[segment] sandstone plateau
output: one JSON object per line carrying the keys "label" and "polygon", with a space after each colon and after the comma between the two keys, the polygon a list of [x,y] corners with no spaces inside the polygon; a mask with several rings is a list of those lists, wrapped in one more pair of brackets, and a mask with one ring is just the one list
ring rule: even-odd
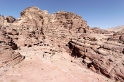
{"label": "sandstone plateau", "polygon": [[24,10],[20,13],[20,18],[16,19],[11,16],[7,16],[7,17],[0,15],[0,82],[56,82],[110,82],[124,82],[124,29],[116,31],[112,30],[103,30],[99,28],[91,28],[87,25],[87,21],[83,20],[82,17],[71,12],[61,11],[55,12],[57,13],[50,14],[45,10],[41,10],[37,7],[33,6],[34,7],[29,7]]}

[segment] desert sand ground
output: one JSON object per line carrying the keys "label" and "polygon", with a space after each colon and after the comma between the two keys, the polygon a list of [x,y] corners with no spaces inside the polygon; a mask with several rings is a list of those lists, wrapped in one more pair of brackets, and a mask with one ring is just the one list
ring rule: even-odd
{"label": "desert sand ground", "polygon": [[[24,60],[20,63],[12,67],[7,66],[6,71],[4,68],[4,71],[0,77],[0,82],[113,82],[113,81],[101,75],[95,73],[87,69],[81,65],[81,59],[79,58],[76,59],[72,57],[67,53],[64,52],[56,53],[53,55],[48,54],[44,54],[43,50],[42,49],[38,47],[28,48],[22,47],[21,50],[16,51],[19,52],[23,55],[25,56],[25,60]],[[36,49],[38,50],[35,50]],[[7,70],[8,69],[10,70]]]}

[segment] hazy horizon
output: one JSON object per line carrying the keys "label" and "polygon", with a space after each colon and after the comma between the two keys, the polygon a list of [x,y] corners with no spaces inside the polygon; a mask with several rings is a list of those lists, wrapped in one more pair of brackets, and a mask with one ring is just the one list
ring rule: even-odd
{"label": "hazy horizon", "polygon": [[51,1],[45,0],[24,0],[19,0],[21,1],[13,0],[10,1],[6,0],[1,0],[0,7],[0,14],[5,16],[9,16],[10,15],[16,18],[19,18],[20,16],[20,12],[24,10],[25,8],[33,6],[37,6],[38,7],[42,10],[46,10],[50,13],[56,12],[59,11],[64,10],[68,12],[73,12],[78,15],[82,16],[83,20],[86,20],[89,26],[92,27],[99,27],[103,29],[119,26],[124,25],[124,0],[75,0],[49,0]]}

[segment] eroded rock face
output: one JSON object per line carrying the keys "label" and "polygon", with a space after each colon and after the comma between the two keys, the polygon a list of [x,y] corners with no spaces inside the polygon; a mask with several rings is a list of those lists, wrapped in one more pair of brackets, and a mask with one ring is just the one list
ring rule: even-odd
{"label": "eroded rock face", "polygon": [[4,17],[6,16],[0,15],[0,27],[3,27],[11,25],[8,23],[13,23],[16,19],[14,17],[10,16]]}
{"label": "eroded rock face", "polygon": [[[79,16],[73,13],[63,11],[55,13],[50,15],[46,10],[43,11],[41,10],[37,7],[30,7],[21,12],[21,17],[16,20],[16,19],[11,16],[6,17],[2,16],[0,16],[1,17],[0,21],[1,26],[0,33],[1,38],[0,39],[0,45],[3,46],[8,46],[10,51],[12,50],[13,54],[14,53],[13,49],[14,50],[18,49],[18,47],[24,47],[41,46],[53,46],[61,49],[72,37],[76,37],[75,35],[79,34],[77,33],[84,33],[88,32],[89,28],[89,27],[86,22],[87,21],[81,20],[83,19]],[[7,52],[9,53],[5,55],[11,55],[11,53]],[[63,41],[63,42],[60,41],[64,40]]]}
{"label": "eroded rock face", "polygon": [[[97,73],[102,74],[110,78],[115,79],[122,82],[124,81],[124,74],[123,70],[124,66],[124,36],[123,31],[115,32],[111,32],[106,30],[102,30],[98,28],[89,28],[86,21],[82,19],[82,17],[70,12],[62,11],[60,11],[56,13],[50,14],[45,10],[46,11],[41,10],[37,7],[29,7],[27,8],[21,12],[21,17],[16,20],[16,19],[10,16],[6,17],[2,16],[0,16],[0,50],[1,48],[0,55],[0,67],[10,64],[11,66],[12,62],[17,63],[23,60],[25,58],[24,57],[14,51],[15,50],[19,48],[17,47],[25,47],[30,48],[28,47],[38,46],[42,47],[43,46],[51,48],[49,53],[56,51],[65,51],[62,49],[64,49],[72,55],[70,56],[77,57],[81,57],[82,59],[82,63],[88,68]],[[52,48],[56,48],[53,51]]]}
{"label": "eroded rock face", "polygon": [[[124,81],[124,73],[122,69],[123,67],[124,69],[123,61],[124,63],[124,55],[123,51],[124,49],[124,45],[113,41],[107,41],[105,40],[101,42],[102,41],[96,40],[93,41],[82,39],[77,40],[79,41],[73,40],[69,42],[69,47],[71,51],[71,55],[77,57],[82,57],[83,59],[82,64],[83,62],[86,66],[88,68],[94,71],[94,72],[102,74],[110,78],[115,79],[122,82]],[[87,37],[91,37],[89,36],[91,35],[87,36]],[[89,61],[91,62],[86,62]],[[118,39],[119,41],[119,38]]]}
{"label": "eroded rock face", "polygon": [[[56,41],[57,43],[56,47],[61,45],[58,45],[63,38],[63,42],[61,46],[64,46],[70,38],[75,37],[77,37],[74,35],[79,35],[83,33],[87,33],[91,31],[89,31],[89,27],[84,19],[83,21],[82,18],[82,17],[77,15],[73,13],[62,11],[57,12],[50,15],[48,12],[49,11],[43,10],[45,11],[38,9],[40,8],[36,7],[32,6],[34,7],[29,7],[25,9],[25,10],[21,12],[21,17],[14,22],[13,25],[16,25],[14,26],[19,28],[16,28],[19,34],[18,41],[14,41],[21,46],[28,46],[41,45],[41,42],[45,42],[43,41],[48,40],[52,46]],[[23,39],[23,44],[22,41],[22,37]],[[56,39],[57,41],[54,40]],[[69,38],[66,38],[67,37]]]}
{"label": "eroded rock face", "polygon": [[122,43],[124,44],[124,34],[122,34],[119,38]]}
{"label": "eroded rock face", "polygon": [[56,17],[59,22],[59,25],[63,25],[59,28],[64,27],[66,29],[73,30],[74,33],[75,31],[79,33],[84,33],[89,32],[89,27],[84,19],[83,21],[82,18],[82,17],[77,15],[73,13],[62,11],[56,13]]}
{"label": "eroded rock face", "polygon": [[7,16],[6,19],[8,23],[13,23],[16,19],[15,18],[11,16]]}
{"label": "eroded rock face", "polygon": [[1,46],[0,44],[0,68],[3,67],[5,67],[9,65],[14,65],[20,62],[24,59],[24,55],[23,57],[20,53],[15,53],[17,52],[13,51],[11,47],[7,46]]}
{"label": "eroded rock face", "polygon": [[93,27],[95,28],[91,28],[91,29],[93,33],[102,34],[109,34],[114,33],[114,31],[110,31],[98,28],[99,27]]}
{"label": "eroded rock face", "polygon": [[37,7],[33,6],[34,7],[29,7],[25,9],[25,10],[20,13],[21,17],[15,21],[15,24],[22,26],[20,27],[24,29],[25,28],[26,29],[30,29],[31,31],[39,29],[37,30],[40,30],[43,26],[44,25],[48,24],[49,20],[49,13],[47,11],[43,11],[41,10]]}
{"label": "eroded rock face", "polygon": [[41,10],[37,7],[33,7],[35,6],[27,8],[25,10],[21,12],[21,17],[14,22],[20,24],[24,27],[27,27],[30,23],[31,28],[30,26],[30,30],[33,25],[34,29],[38,28],[42,28],[43,27],[44,29],[48,27],[49,28],[54,27],[54,28],[58,26],[58,29],[64,27],[65,29],[69,29],[69,30],[73,29],[73,31],[76,30],[78,32],[88,32],[87,29],[88,31],[89,27],[86,22],[87,21],[82,20],[82,17],[77,15],[76,14],[64,11],[60,11],[56,13],[50,15],[48,12],[49,11],[44,10],[44,11]]}
{"label": "eroded rock face", "polygon": [[13,40],[8,34],[5,30],[6,29],[0,29],[0,68],[3,67],[5,67],[9,65],[12,66],[10,65],[14,65],[18,63],[24,59],[24,55],[23,57],[20,53],[17,53],[13,50],[16,50],[18,48],[16,44],[15,44]]}
{"label": "eroded rock face", "polygon": [[124,33],[121,32],[118,32],[114,33],[110,38],[109,36],[108,41],[113,41],[118,42],[124,44]]}
{"label": "eroded rock face", "polygon": [[5,21],[5,17],[2,15],[0,15],[0,27],[2,27],[3,26]]}

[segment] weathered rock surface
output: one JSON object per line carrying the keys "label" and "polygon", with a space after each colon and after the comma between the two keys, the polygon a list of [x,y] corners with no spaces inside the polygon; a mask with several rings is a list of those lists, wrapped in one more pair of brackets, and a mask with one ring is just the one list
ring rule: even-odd
{"label": "weathered rock surface", "polygon": [[[69,42],[69,47],[71,51],[71,54],[72,56],[81,57],[83,58],[83,61],[81,62],[85,63],[86,67],[94,71],[95,72],[102,74],[110,78],[118,80],[122,82],[124,81],[124,73],[122,69],[123,67],[124,69],[124,64],[123,66],[124,60],[124,45],[120,43],[118,43],[114,41],[101,41],[103,42],[96,40],[98,41],[92,41],[81,39],[77,40],[79,41],[73,40]],[[86,60],[88,57],[88,62],[86,62]],[[119,41],[119,38],[118,39]]]}
{"label": "weathered rock surface", "polygon": [[16,19],[15,18],[11,16],[7,16],[6,19],[8,23],[13,23]]}
{"label": "weathered rock surface", "polygon": [[109,36],[108,41],[113,41],[118,42],[124,44],[124,35],[123,31],[121,31],[114,33],[110,38]]}
{"label": "weathered rock surface", "polygon": [[1,28],[4,24],[5,18],[3,15],[0,15],[0,26]]}
{"label": "weathered rock surface", "polygon": [[[16,59],[17,57],[17,61],[21,61],[24,57],[19,54],[15,54],[14,50],[20,49],[20,47],[24,47],[43,46],[53,47],[59,48],[62,52],[61,47],[62,49],[65,45],[71,39],[69,38],[75,36],[76,33],[84,33],[88,32],[89,28],[89,27],[86,23],[86,21],[82,20],[82,18],[80,16],[76,15],[73,13],[63,11],[55,13],[50,15],[46,10],[43,11],[41,10],[37,7],[30,7],[21,12],[21,17],[17,19],[11,16],[3,17],[5,16],[0,16],[0,45],[3,52],[0,52],[4,54],[0,56],[3,57],[8,57],[7,59],[5,58],[5,61],[7,61],[11,63],[12,60]],[[7,49],[5,48],[4,47],[4,46],[8,47]],[[10,57],[10,61],[9,60],[9,56]],[[60,41],[63,40],[63,42]],[[11,55],[12,57],[11,59]],[[72,35],[74,36],[71,36]],[[56,50],[57,51],[58,49]],[[9,52],[6,52],[7,51]]]}
{"label": "weathered rock surface", "polygon": [[[17,37],[18,37],[18,40],[14,41],[20,46],[29,46],[40,45],[45,44],[44,41],[50,42],[51,46],[52,45],[60,46],[60,42],[63,38],[63,43],[62,41],[61,46],[63,46],[73,37],[78,37],[75,35],[82,35],[80,34],[90,32],[89,27],[86,22],[87,21],[82,20],[82,17],[77,15],[73,13],[62,11],[55,13],[51,14],[51,15],[45,10],[43,11],[41,10],[37,7],[30,7],[21,12],[21,17],[16,20],[13,24],[12,27],[14,27],[19,34]],[[55,43],[56,41],[56,45]]]}
{"label": "weathered rock surface", "polygon": [[111,28],[106,29],[110,31],[115,31],[116,32],[124,30],[124,25],[115,27]]}
{"label": "weathered rock surface", "polygon": [[10,16],[4,17],[6,16],[0,15],[0,28],[2,25],[2,27],[11,25],[8,23],[13,23],[16,19],[14,17]]}
{"label": "weathered rock surface", "polygon": [[105,75],[106,77],[114,79],[119,81],[122,82],[124,81],[124,70],[123,72],[124,66],[124,35],[123,30],[116,32],[104,30],[102,30],[98,28],[91,28],[88,26],[86,21],[82,19],[82,17],[70,12],[62,11],[60,11],[56,13],[50,14],[46,10],[42,11],[37,7],[29,7],[25,9],[25,10],[21,12],[21,17],[17,19],[14,18],[10,16],[6,17],[2,16],[0,16],[0,50],[1,48],[0,54],[1,52],[0,59],[0,67],[10,64],[11,66],[12,62],[17,63],[23,60],[24,58],[25,57],[20,54],[15,52],[14,50],[20,49],[25,47],[25,48],[29,49],[29,47],[33,47],[35,52],[36,51],[35,47],[37,46],[41,48],[43,48],[44,52],[43,57],[47,54],[51,55],[50,57],[57,53],[63,52],[67,51],[72,56],[77,58],[78,57],[82,58],[82,63],[88,68],[97,73]]}
{"label": "weathered rock surface", "polygon": [[92,32],[92,33],[103,34],[109,34],[114,33],[114,31],[110,31],[103,29],[97,28],[99,27],[93,27],[95,28],[91,28]]}
{"label": "weathered rock surface", "polygon": [[5,67],[9,65],[14,65],[20,62],[24,59],[24,56],[23,56],[19,53],[14,52],[9,46],[0,46],[0,68],[3,67]]}
{"label": "weathered rock surface", "polygon": [[24,55],[23,57],[20,53],[17,53],[13,50],[16,50],[18,48],[16,44],[15,44],[13,40],[9,35],[9,33],[7,33],[6,29],[2,29],[1,27],[0,32],[0,68],[3,67],[5,67],[9,65],[12,66],[10,65],[14,65],[18,63],[24,59]]}

